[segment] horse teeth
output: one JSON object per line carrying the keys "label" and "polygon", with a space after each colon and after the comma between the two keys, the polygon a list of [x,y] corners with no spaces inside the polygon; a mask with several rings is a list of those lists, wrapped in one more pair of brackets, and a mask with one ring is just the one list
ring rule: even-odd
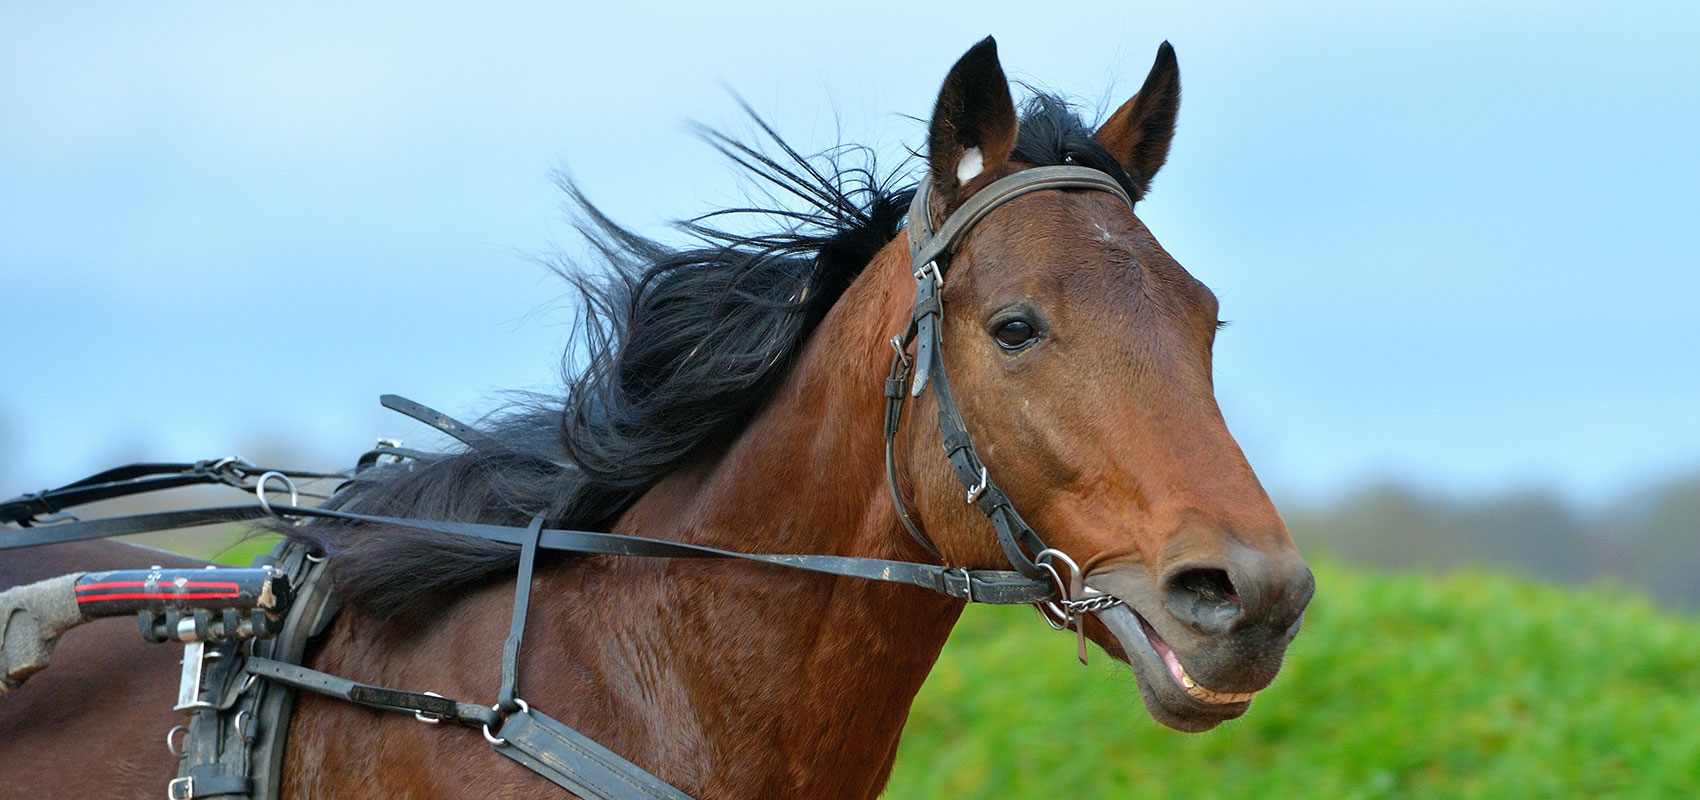
{"label": "horse teeth", "polygon": [[1202,702],[1210,704],[1227,704],[1250,701],[1258,692],[1229,693],[1213,691],[1198,684],[1181,668],[1178,676],[1188,695]]}

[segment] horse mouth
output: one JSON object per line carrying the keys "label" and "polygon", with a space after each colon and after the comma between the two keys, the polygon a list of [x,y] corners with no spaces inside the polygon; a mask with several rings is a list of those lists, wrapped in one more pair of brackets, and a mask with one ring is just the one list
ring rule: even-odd
{"label": "horse mouth", "polygon": [[1228,692],[1212,690],[1200,684],[1189,675],[1172,649],[1143,616],[1125,602],[1096,613],[1100,622],[1105,625],[1121,646],[1125,660],[1134,671],[1142,700],[1155,720],[1169,727],[1186,732],[1202,732],[1244,714],[1257,692]]}

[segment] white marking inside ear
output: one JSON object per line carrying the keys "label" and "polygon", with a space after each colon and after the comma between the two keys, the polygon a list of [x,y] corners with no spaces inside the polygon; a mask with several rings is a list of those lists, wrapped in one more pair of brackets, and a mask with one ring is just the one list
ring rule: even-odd
{"label": "white marking inside ear", "polygon": [[965,152],[956,169],[956,177],[960,183],[966,183],[983,172],[984,168],[982,151],[977,147],[970,147]]}

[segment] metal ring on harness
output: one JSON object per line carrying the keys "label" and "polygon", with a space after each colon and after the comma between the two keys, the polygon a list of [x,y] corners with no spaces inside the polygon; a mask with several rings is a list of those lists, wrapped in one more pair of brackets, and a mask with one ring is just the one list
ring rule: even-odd
{"label": "metal ring on harness", "polygon": [[255,485],[255,492],[258,503],[267,514],[278,520],[293,523],[297,521],[273,509],[266,496],[266,487],[269,481],[275,478],[283,482],[289,493],[291,506],[299,506],[299,491],[294,482],[286,475],[281,472],[273,470],[260,475]]}
{"label": "metal ring on harness", "polygon": [[[1069,615],[1056,600],[1046,600],[1032,604],[1043,620],[1055,630],[1060,631],[1068,628]],[[1067,598],[1067,586],[1055,568],[1044,555],[1045,551],[1035,558],[1035,565],[1049,574],[1058,589],[1058,598]]]}
{"label": "metal ring on harness", "polygon": [[[482,728],[482,733],[484,737],[492,746],[499,747],[506,745],[507,743],[506,739],[495,736],[490,729],[489,725],[485,724]],[[514,701],[519,707],[521,712],[525,713],[529,713],[530,709],[529,705],[521,698],[515,696]],[[500,712],[500,703],[490,707],[495,711]]]}
{"label": "metal ring on harness", "polygon": [[173,738],[177,733],[181,732],[186,736],[190,730],[187,725],[176,725],[169,729],[165,737],[165,743],[170,753],[179,760],[185,758],[186,752],[180,744],[174,744]]}

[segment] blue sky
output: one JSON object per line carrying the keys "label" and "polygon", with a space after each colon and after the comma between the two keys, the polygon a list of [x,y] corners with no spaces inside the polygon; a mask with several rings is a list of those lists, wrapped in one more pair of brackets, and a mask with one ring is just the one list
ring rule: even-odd
{"label": "blue sky", "polygon": [[121,461],[191,459],[282,448],[313,466],[340,466],[379,435],[422,440],[420,427],[378,409],[376,395],[394,391],[469,418],[492,406],[503,388],[553,389],[572,309],[537,255],[577,248],[548,173],[565,168],[612,214],[642,230],[738,200],[738,178],[687,132],[687,120],[740,127],[730,85],[805,150],[856,140],[892,153],[916,144],[943,72],[977,38],[994,33],[1010,75],[1109,108],[1135,90],[1161,40],[1177,47],[1185,94],[1174,152],[1140,213],[1171,253],[1219,294],[1232,327],[1218,339],[1217,382],[1224,413],[1276,495],[1318,501],[1385,479],[1467,496],[1540,485],[1591,503],[1700,467],[1700,246],[1693,222],[1700,209],[1700,5],[1681,3],[1108,4],[1045,12],[1036,4],[718,4],[391,6],[169,4],[0,6],[0,496],[58,484]]}

